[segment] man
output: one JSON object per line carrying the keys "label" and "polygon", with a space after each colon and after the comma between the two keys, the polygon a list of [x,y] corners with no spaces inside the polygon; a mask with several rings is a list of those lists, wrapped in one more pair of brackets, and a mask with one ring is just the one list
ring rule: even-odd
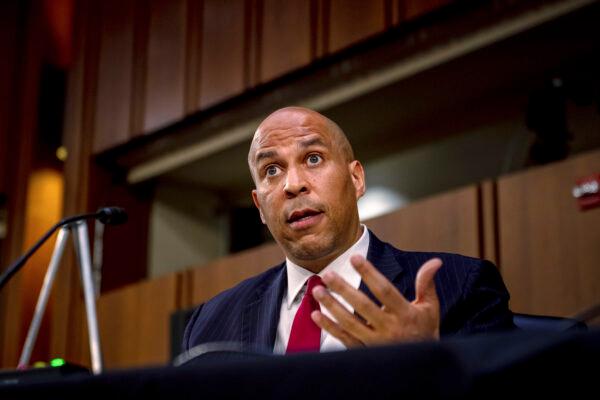
{"label": "man", "polygon": [[251,350],[273,350],[276,354],[316,349],[323,351],[415,340],[434,340],[446,335],[513,329],[512,315],[508,307],[509,295],[495,266],[488,262],[453,254],[404,252],[382,242],[359,221],[357,201],[366,191],[363,166],[354,157],[352,149],[342,130],[333,121],[314,111],[296,106],[278,110],[266,118],[256,130],[248,156],[248,163],[256,189],[252,191],[252,197],[262,219],[285,254],[285,262],[220,294],[195,310],[186,329],[183,346],[187,350],[199,344],[211,342],[236,342]]}

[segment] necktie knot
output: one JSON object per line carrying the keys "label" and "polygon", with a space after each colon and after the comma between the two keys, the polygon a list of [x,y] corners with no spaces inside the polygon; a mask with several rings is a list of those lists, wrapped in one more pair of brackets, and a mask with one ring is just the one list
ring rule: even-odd
{"label": "necktie knot", "polygon": [[326,286],[319,275],[313,275],[308,279],[307,284],[307,288],[304,297],[308,295],[309,300],[313,309],[310,311],[320,310],[319,304],[313,296],[312,291],[316,286]]}

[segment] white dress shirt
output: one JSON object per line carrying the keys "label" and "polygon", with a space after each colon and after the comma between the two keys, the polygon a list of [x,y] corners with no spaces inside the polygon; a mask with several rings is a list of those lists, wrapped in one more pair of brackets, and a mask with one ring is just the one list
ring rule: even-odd
{"label": "white dress shirt", "polygon": [[[286,258],[287,280],[287,289],[283,296],[280,312],[280,316],[273,353],[280,354],[285,353],[290,335],[293,321],[300,305],[305,292],[308,279],[314,273],[294,263]],[[360,286],[361,278],[357,271],[353,268],[350,262],[350,256],[357,254],[366,258],[369,246],[369,235],[366,226],[362,225],[363,233],[355,244],[324,268],[318,275],[322,277],[327,271],[334,271],[356,289]],[[322,329],[320,351],[333,351],[346,349],[342,342]],[[340,296],[336,293],[331,294],[353,314],[354,309]],[[327,316],[335,320],[325,307],[321,307],[321,311]]]}

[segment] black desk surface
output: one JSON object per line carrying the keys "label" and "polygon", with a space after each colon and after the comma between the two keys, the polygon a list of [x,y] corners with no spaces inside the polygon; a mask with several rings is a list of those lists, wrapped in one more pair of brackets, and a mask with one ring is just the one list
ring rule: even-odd
{"label": "black desk surface", "polygon": [[600,331],[593,330],[585,332],[542,333],[518,332],[447,339],[440,342],[429,342],[316,354],[301,354],[293,356],[273,356],[227,353],[207,353],[180,367],[166,366],[108,371],[98,376],[76,373],[61,377],[48,377],[33,381],[0,384],[0,399],[69,398],[135,399],[166,398],[175,400],[193,398],[300,398],[304,399],[349,397],[408,398],[412,396],[427,398],[493,398],[520,397],[524,395],[564,395],[570,397],[579,394],[597,395],[600,353]]}

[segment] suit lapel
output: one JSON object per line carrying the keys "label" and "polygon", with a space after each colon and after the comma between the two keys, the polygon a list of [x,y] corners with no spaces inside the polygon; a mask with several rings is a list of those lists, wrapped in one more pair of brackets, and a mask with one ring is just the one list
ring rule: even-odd
{"label": "suit lapel", "polygon": [[256,296],[255,300],[247,305],[244,310],[242,325],[242,343],[253,351],[262,351],[271,352],[274,345],[280,313],[280,307],[283,295],[287,285],[287,279],[285,262],[280,265],[275,277],[256,290]]}
{"label": "suit lapel", "polygon": [[[264,351],[271,352],[274,345],[280,313],[281,302],[287,286],[287,275],[284,261],[280,266],[274,277],[256,290],[255,299],[246,306],[244,310],[242,324],[242,343],[253,351]],[[403,269],[392,250],[391,246],[379,240],[370,230],[370,241],[367,259],[390,281],[403,291],[402,273]],[[367,294],[376,304],[381,304],[373,295],[367,286],[361,280],[360,290]]]}
{"label": "suit lapel", "polygon": [[[367,255],[367,259],[391,282],[401,291],[404,292],[402,277],[403,267],[399,262],[390,245],[381,241],[369,230],[370,238],[369,249]],[[375,302],[379,305],[381,304],[377,298],[372,293],[362,280],[359,289],[365,293]]]}

